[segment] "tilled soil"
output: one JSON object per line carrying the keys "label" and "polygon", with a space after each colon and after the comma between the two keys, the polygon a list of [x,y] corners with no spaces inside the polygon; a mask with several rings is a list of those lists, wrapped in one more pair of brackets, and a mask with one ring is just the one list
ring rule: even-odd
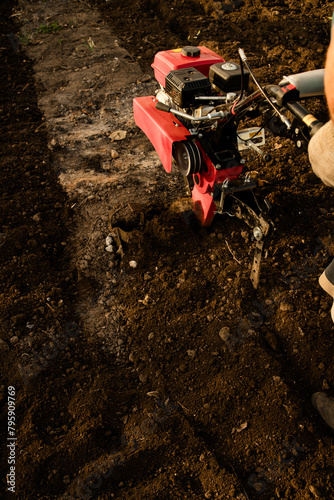
{"label": "tilled soil", "polygon": [[[290,140],[268,135],[267,147],[274,159],[266,164],[252,154],[248,159],[265,182],[260,194],[270,200],[275,230],[266,245],[259,288],[255,291],[248,279],[255,249],[248,228],[242,221],[225,215],[216,218],[210,228],[200,229],[182,209],[187,204],[184,183],[177,172],[165,173],[150,143],[132,121],[132,97],[152,94],[157,86],[150,66],[156,51],[188,45],[205,45],[229,60],[236,60],[238,47],[243,47],[260,83],[277,83],[283,75],[323,67],[334,1],[231,1],[102,1],[82,2],[22,0],[15,2],[4,1],[0,8],[1,218],[0,241],[1,275],[1,420],[3,431],[1,489],[4,498],[33,499],[121,498],[126,499],[332,499],[333,495],[333,434],[311,405],[311,393],[322,390],[332,393],[334,385],[333,360],[334,345],[330,298],[320,289],[316,280],[333,256],[333,223],[332,192],[311,171],[306,152],[296,148]],[[15,436],[15,492],[8,491],[11,454],[6,442]],[[308,105],[323,122],[328,119],[325,103],[319,98]],[[116,226],[126,231],[122,257],[111,234]],[[15,428],[7,424],[15,391]]]}

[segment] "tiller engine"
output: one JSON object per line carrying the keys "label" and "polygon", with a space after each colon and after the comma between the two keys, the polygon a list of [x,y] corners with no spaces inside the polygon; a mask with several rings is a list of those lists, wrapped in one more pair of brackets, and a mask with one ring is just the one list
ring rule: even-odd
{"label": "tiller engine", "polygon": [[[266,200],[262,200],[261,205],[255,195],[255,191],[259,184],[257,176],[247,169],[241,154],[245,149],[253,149],[266,161],[270,161],[270,155],[259,148],[265,143],[264,126],[238,130],[240,119],[247,117],[255,118],[270,113],[265,125],[270,124],[273,132],[279,134],[285,132],[296,139],[296,145],[304,145],[322,124],[297,101],[304,97],[323,94],[323,69],[287,77],[278,85],[270,85],[262,88],[257,81],[249,65],[243,50],[239,48],[239,62],[227,61],[206,47],[187,46],[180,49],[163,51],[156,54],[153,65],[155,77],[160,86],[155,95],[134,99],[134,120],[150,140],[157,152],[165,170],[170,173],[174,162],[189,184],[194,205],[194,212],[201,225],[205,227],[210,225],[216,213],[229,213],[244,219],[252,228],[256,249],[250,277],[256,289],[259,282],[260,264],[264,238],[274,226],[267,216],[270,206]],[[255,82],[257,90],[247,96],[250,78]],[[292,125],[283,112],[288,109],[294,117]]]}

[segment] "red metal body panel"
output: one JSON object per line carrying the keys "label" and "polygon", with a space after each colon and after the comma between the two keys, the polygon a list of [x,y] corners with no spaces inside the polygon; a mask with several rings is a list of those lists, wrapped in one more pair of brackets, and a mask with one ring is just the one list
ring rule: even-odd
{"label": "red metal body panel", "polygon": [[243,169],[243,165],[239,165],[234,167],[220,170],[217,170],[212,163],[210,159],[203,149],[197,140],[196,143],[201,152],[206,168],[201,170],[200,175],[198,175],[198,183],[194,179],[197,189],[201,193],[211,193],[213,190],[215,184],[220,183],[227,179],[232,180],[237,179],[240,175]]}
{"label": "red metal body panel", "polygon": [[210,226],[213,220],[216,206],[210,193],[203,194],[199,192],[197,186],[194,186],[192,193],[192,197],[194,204],[194,212],[197,219],[201,226],[206,227]]}
{"label": "red metal body panel", "polygon": [[155,77],[160,84],[165,88],[165,77],[170,71],[189,67],[194,67],[208,78],[210,66],[216,63],[224,62],[224,59],[211,50],[201,45],[199,48],[201,52],[199,57],[192,57],[181,55],[181,49],[177,49],[158,52],[155,56],[152,66],[154,70]]}
{"label": "red metal body panel", "polygon": [[136,124],[145,134],[149,139],[157,152],[165,170],[171,173],[172,163],[172,146],[174,142],[184,140],[190,135],[189,132],[175,116],[170,113],[156,110],[155,106],[157,102],[156,98],[152,96],[135,98],[133,103],[134,119]]}
{"label": "red metal body panel", "polygon": [[194,202],[194,211],[198,220],[202,226],[206,227],[211,225],[216,210],[216,206],[213,200],[212,195],[215,185],[221,183],[226,179],[233,180],[238,178],[243,170],[243,166],[241,165],[227,169],[219,170],[216,169],[209,158],[203,150],[197,141],[197,145],[201,151],[207,170],[202,169],[200,175],[194,174],[194,187],[192,191],[192,198]]}

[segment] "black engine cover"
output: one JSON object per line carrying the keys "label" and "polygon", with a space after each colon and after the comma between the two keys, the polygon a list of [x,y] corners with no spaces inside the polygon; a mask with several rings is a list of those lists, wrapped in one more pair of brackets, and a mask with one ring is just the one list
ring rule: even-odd
{"label": "black engine cover", "polygon": [[186,108],[195,102],[195,96],[211,95],[211,85],[209,79],[193,67],[180,69],[171,71],[166,77],[165,90],[175,103],[182,108]]}

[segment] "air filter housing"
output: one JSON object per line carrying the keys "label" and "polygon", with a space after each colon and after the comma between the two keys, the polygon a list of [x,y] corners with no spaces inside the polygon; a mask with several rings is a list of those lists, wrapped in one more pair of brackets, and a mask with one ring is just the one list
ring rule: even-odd
{"label": "air filter housing", "polygon": [[[212,84],[216,90],[224,92],[238,92],[241,88],[241,82],[242,74],[240,65],[232,61],[230,62],[226,62],[214,64],[210,67],[209,74],[209,79]],[[249,71],[244,67],[244,88],[246,91],[248,87],[249,75]]]}
{"label": "air filter housing", "polygon": [[176,70],[170,71],[166,77],[165,85],[165,89],[168,94],[177,105],[182,108],[187,108],[195,102],[195,96],[211,95],[211,85],[209,79],[200,72],[195,67],[189,67]]}

